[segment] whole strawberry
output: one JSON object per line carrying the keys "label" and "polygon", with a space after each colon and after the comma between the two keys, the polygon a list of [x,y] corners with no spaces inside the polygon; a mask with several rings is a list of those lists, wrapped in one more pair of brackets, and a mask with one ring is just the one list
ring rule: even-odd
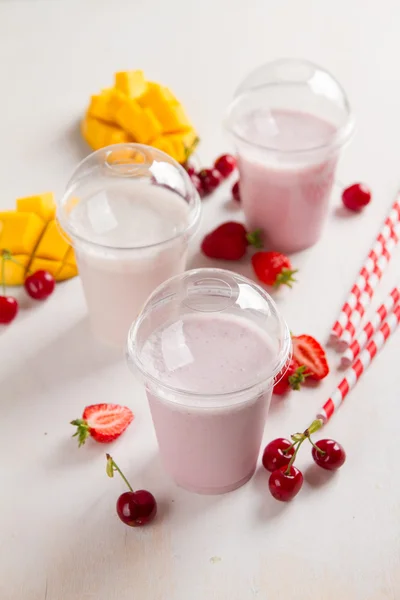
{"label": "whole strawberry", "polygon": [[257,252],[252,257],[252,263],[255,274],[260,281],[270,286],[278,287],[283,284],[292,287],[292,283],[296,281],[292,276],[298,271],[292,268],[289,258],[283,254],[273,251],[267,252]]}
{"label": "whole strawberry", "polygon": [[257,230],[249,234],[243,224],[236,222],[226,222],[205,236],[201,245],[201,250],[207,257],[233,261],[241,259],[245,254],[249,245],[252,245],[257,248],[262,248],[261,231]]}
{"label": "whole strawberry", "polygon": [[127,428],[134,418],[132,411],[127,407],[114,404],[99,404],[87,406],[84,410],[82,418],[71,421],[71,424],[77,427],[77,430],[73,437],[78,437],[79,447],[84,444],[87,438],[91,437],[96,441],[100,443],[108,443],[118,438]]}
{"label": "whole strawberry", "polygon": [[305,374],[306,368],[304,365],[300,365],[295,359],[291,359],[289,366],[284,373],[280,372],[277,377],[277,382],[274,386],[273,393],[277,395],[283,395],[291,390],[300,390],[301,386],[308,374],[306,372]]}

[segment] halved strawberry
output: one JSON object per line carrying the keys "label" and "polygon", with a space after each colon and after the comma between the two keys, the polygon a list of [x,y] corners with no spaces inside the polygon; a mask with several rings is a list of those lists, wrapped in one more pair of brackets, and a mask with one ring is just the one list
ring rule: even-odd
{"label": "halved strawberry", "polygon": [[85,443],[86,439],[90,436],[98,442],[103,443],[108,443],[116,439],[123,433],[134,418],[132,411],[127,407],[114,404],[99,404],[87,406],[84,410],[82,418],[71,421],[71,424],[77,427],[77,430],[73,437],[78,436],[79,447]]}
{"label": "halved strawberry", "polygon": [[312,379],[317,380],[321,380],[327,376],[329,372],[329,368],[325,352],[323,348],[316,339],[309,335],[302,335],[298,336],[292,336],[293,350],[293,357],[300,365],[304,365],[306,369],[305,373]]}

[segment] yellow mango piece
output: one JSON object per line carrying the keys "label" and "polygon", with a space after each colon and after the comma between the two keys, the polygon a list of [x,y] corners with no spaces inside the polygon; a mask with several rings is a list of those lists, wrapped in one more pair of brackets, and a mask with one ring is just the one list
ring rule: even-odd
{"label": "yellow mango piece", "polygon": [[152,111],[147,108],[143,109],[135,100],[128,99],[120,108],[116,115],[116,119],[119,125],[132,136],[134,140],[140,143],[147,144],[158,137],[161,133],[162,129],[160,124],[152,112]]}
{"label": "yellow mango piece", "polygon": [[78,275],[77,265],[67,264],[63,264],[57,274],[57,281],[60,281],[71,278],[77,275]]}
{"label": "yellow mango piece", "polygon": [[53,193],[49,192],[33,196],[20,198],[16,200],[16,208],[18,212],[29,212],[34,213],[40,217],[46,222],[47,222],[55,218],[56,208]]}
{"label": "yellow mango piece", "polygon": [[128,98],[126,94],[123,93],[119,90],[114,88],[110,90],[109,99],[109,112],[111,116],[111,121],[115,124],[117,124],[116,115],[117,113]]}
{"label": "yellow mango piece", "polygon": [[105,144],[106,146],[115,144],[126,143],[127,143],[133,140],[132,139],[130,135],[121,129],[120,129],[107,133],[105,137],[106,142]]}
{"label": "yellow mango piece", "polygon": [[30,260],[30,256],[18,254],[13,254],[13,258],[16,262],[9,260],[5,260],[0,255],[0,284],[3,284],[2,278],[3,268],[3,259],[4,261],[4,272],[5,284],[11,286],[21,285],[24,283],[26,270]]}
{"label": "yellow mango piece", "polygon": [[120,141],[112,141],[117,139],[120,140],[129,141],[129,136],[116,126],[109,124],[89,116],[86,116],[81,123],[81,131],[84,138],[89,145],[95,150],[99,149],[112,143],[120,143]]}
{"label": "yellow mango piece", "polygon": [[175,151],[175,157],[178,162],[183,163],[187,160],[194,150],[198,142],[198,138],[196,133],[194,130],[185,131],[166,135],[163,137],[172,143]]}
{"label": "yellow mango piece", "polygon": [[35,252],[35,257],[40,258],[59,261],[62,261],[67,253],[70,246],[67,240],[63,236],[60,231],[57,223],[54,219],[47,226],[40,240]]}
{"label": "yellow mango piece", "polygon": [[13,255],[20,254],[24,254],[31,255],[38,242],[45,227],[45,225],[40,217],[33,213],[28,213],[12,211],[8,211],[0,213],[0,220],[3,226],[1,231],[0,240],[0,249],[5,249],[10,251]]}
{"label": "yellow mango piece", "polygon": [[110,105],[111,94],[112,90],[110,89],[105,89],[100,94],[91,96],[91,100],[87,111],[89,116],[108,122],[113,122],[113,114]]}
{"label": "yellow mango piece", "polygon": [[191,128],[192,127],[181,104],[179,104],[168,89],[156,83],[149,83],[146,92],[139,100],[140,105],[150,109],[161,124],[163,132],[168,133]]}
{"label": "yellow mango piece", "polygon": [[164,96],[169,103],[174,104],[179,104],[178,100],[177,99],[170,89],[167,87],[163,86],[163,90]]}
{"label": "yellow mango piece", "polygon": [[39,270],[45,270],[49,272],[58,281],[58,274],[61,268],[62,264],[60,261],[50,260],[34,257],[31,262],[28,269],[32,272]]}
{"label": "yellow mango piece", "polygon": [[94,150],[98,149],[101,147],[98,143],[97,125],[98,121],[93,117],[86,115],[81,122],[81,133],[83,137],[89,146]]}
{"label": "yellow mango piece", "polygon": [[178,160],[176,151],[175,150],[174,144],[164,136],[161,136],[152,142],[152,146],[166,153],[176,160]]}
{"label": "yellow mango piece", "polygon": [[147,84],[144,75],[143,71],[139,70],[130,71],[120,72],[115,73],[115,88],[128,96],[132,98],[136,98],[142,95],[146,90]]}
{"label": "yellow mango piece", "polygon": [[64,258],[64,264],[68,264],[71,266],[77,267],[76,266],[76,259],[74,249],[71,247],[70,247],[67,252]]}

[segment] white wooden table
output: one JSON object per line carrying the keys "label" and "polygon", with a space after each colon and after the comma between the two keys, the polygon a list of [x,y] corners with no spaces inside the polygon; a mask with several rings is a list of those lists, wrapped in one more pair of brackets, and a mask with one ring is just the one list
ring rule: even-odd
{"label": "white wooden table", "polygon": [[[44,304],[31,305],[19,292],[22,308],[16,322],[0,332],[0,600],[383,600],[400,598],[400,566],[399,371],[400,334],[394,337],[327,428],[326,433],[342,442],[348,453],[347,465],[335,477],[325,477],[311,467],[307,450],[299,458],[307,480],[301,493],[291,505],[278,504],[267,493],[267,474],[260,470],[246,487],[222,497],[200,497],[175,488],[161,467],[144,392],[119,356],[91,339],[79,278],[58,286],[55,294]],[[222,115],[236,85],[253,66],[280,56],[306,57],[325,66],[337,76],[348,92],[357,117],[357,135],[342,159],[337,178],[343,183],[366,180],[375,192],[372,205],[360,216],[347,216],[340,207],[340,183],[335,189],[329,222],[322,241],[316,247],[293,258],[301,273],[296,288],[280,292],[276,298],[292,330],[326,339],[329,328],[399,184],[400,8],[397,0],[276,1],[270,0],[137,1],[71,0],[0,1],[0,174],[0,209],[12,208],[16,197],[52,190],[59,195],[76,163],[87,153],[76,127],[90,94],[109,84],[115,70],[142,67],[148,76],[166,83],[183,100],[203,139],[199,152],[204,164],[231,147],[221,128]],[[91,443],[78,450],[68,421],[80,415],[86,403],[113,402],[131,405],[137,418],[123,437],[112,446],[112,454],[136,487],[150,488],[160,503],[159,517],[152,527],[134,530],[120,523],[113,508],[124,483],[105,477],[105,447]],[[305,426],[338,381],[336,354],[329,352],[333,372],[321,387],[295,394],[271,408],[264,440],[291,433]],[[218,222],[243,216],[230,202],[228,185],[205,202],[202,226],[189,266],[208,264],[197,253],[199,237]],[[400,262],[397,255],[380,288],[378,302],[395,281]],[[243,261],[238,270],[250,275],[249,264]]]}

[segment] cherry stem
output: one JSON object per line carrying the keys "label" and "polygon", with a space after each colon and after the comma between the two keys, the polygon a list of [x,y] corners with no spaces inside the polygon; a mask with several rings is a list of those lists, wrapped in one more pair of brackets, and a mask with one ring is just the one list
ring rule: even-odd
{"label": "cherry stem", "polygon": [[107,460],[110,461],[111,464],[114,470],[118,471],[118,472],[124,481],[131,492],[133,492],[134,491],[129,482],[123,473],[113,459],[109,454],[106,454]]}
{"label": "cherry stem", "polygon": [[316,451],[323,455],[326,454],[326,451],[324,451],[321,449],[312,441],[310,436],[309,435],[307,436],[309,441]]}
{"label": "cherry stem", "polygon": [[315,419],[311,424],[303,433],[298,433],[292,435],[293,444],[288,448],[283,451],[283,453],[287,452],[294,447],[296,447],[295,451],[289,462],[286,470],[285,471],[285,475],[290,475],[290,470],[296,458],[299,449],[302,444],[307,438],[313,446],[321,453],[325,454],[325,452],[319,449],[312,441],[310,437],[310,433],[314,433],[322,427],[323,423],[321,419]]}
{"label": "cherry stem", "polygon": [[296,442],[298,441],[294,442],[287,448],[282,450],[282,453],[285,454],[291,451],[295,446],[298,442]]}
{"label": "cherry stem", "polygon": [[297,444],[297,446],[294,453],[289,462],[286,470],[285,471],[285,475],[289,475],[292,466],[295,461],[299,448],[306,438],[307,437],[303,437],[303,438],[294,444],[294,445]]}

